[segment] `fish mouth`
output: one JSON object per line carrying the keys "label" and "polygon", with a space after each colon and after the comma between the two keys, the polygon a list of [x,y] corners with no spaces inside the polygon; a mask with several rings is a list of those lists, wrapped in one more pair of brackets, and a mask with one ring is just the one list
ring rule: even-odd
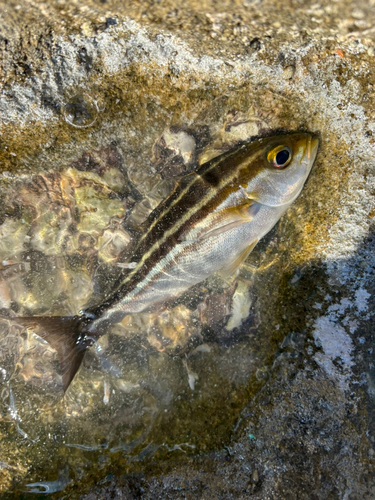
{"label": "fish mouth", "polygon": [[319,139],[316,137],[311,136],[308,138],[307,153],[307,159],[310,163],[311,160],[313,162],[315,159],[319,145]]}
{"label": "fish mouth", "polygon": [[306,174],[306,178],[307,178],[315,161],[316,156],[318,151],[319,144],[320,142],[318,137],[311,135],[307,135],[309,136],[299,143],[302,150],[302,163],[307,169]]}

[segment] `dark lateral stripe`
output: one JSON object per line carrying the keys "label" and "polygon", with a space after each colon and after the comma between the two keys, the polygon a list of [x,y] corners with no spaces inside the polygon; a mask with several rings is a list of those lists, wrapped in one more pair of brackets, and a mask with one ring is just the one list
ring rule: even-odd
{"label": "dark lateral stripe", "polygon": [[143,280],[159,261],[164,258],[179,241],[179,235],[201,220],[223,202],[233,192],[239,188],[232,182],[238,176],[246,158],[246,166],[256,155],[259,148],[255,147],[254,156],[248,150],[252,148],[247,147],[233,152],[227,153],[201,166],[189,180],[187,184],[178,187],[163,204],[160,209],[156,209],[157,215],[155,219],[155,211],[151,214],[152,226],[140,242],[133,257],[138,263],[135,269],[127,276],[114,294],[100,307],[101,311],[114,307]]}
{"label": "dark lateral stripe", "polygon": [[[183,178],[180,183],[167,199],[151,213],[146,224],[149,228],[145,234],[141,239],[134,253],[134,260],[139,263],[143,256],[148,253],[150,248],[162,240],[163,237],[178,220],[183,213],[195,208],[196,204],[203,198],[207,192],[208,187],[217,186],[220,181],[225,181],[225,178],[232,175],[234,170],[241,164],[244,158],[249,157],[249,144],[247,146],[235,151],[228,152],[220,156],[213,159],[199,167],[196,171]],[[137,271],[137,267],[132,274],[133,275]],[[211,171],[216,173],[211,175]]]}
{"label": "dark lateral stripe", "polygon": [[[147,251],[147,245],[142,245],[145,240],[152,240],[152,244],[156,242],[158,238],[150,237],[154,235],[154,228],[163,220],[164,224],[169,223],[174,223],[173,217],[167,218],[167,214],[183,199],[187,209],[194,206],[194,203],[203,196],[199,189],[199,184],[203,178],[218,166],[223,165],[233,157],[238,156],[240,152],[245,152],[245,148],[242,149],[228,152],[216,157],[202,165],[194,172],[186,176],[179,181],[175,189],[168,198],[157,207],[150,215],[147,221],[148,229],[144,236],[140,240],[140,246]],[[157,237],[168,229],[167,228],[158,226]],[[229,168],[227,173],[228,175],[230,171]],[[206,187],[202,186],[203,190]]]}

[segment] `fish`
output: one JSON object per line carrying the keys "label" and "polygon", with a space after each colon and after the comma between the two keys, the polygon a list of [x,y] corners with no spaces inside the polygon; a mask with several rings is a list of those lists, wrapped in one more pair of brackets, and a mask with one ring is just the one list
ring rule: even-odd
{"label": "fish", "polygon": [[113,289],[100,304],[82,311],[74,316],[15,317],[15,321],[28,329],[33,329],[56,350],[59,358],[64,392],[68,389],[82,362],[86,350],[115,324],[122,321],[125,316],[149,310],[159,304],[169,302],[216,272],[227,278],[237,271],[261,238],[268,233],[299,195],[308,177],[317,155],[319,139],[313,134],[302,131],[268,137],[261,137],[223,153],[201,165],[194,171],[178,180],[171,194],[152,211],[145,224],[145,229],[137,241],[130,259],[128,274],[120,276]]}

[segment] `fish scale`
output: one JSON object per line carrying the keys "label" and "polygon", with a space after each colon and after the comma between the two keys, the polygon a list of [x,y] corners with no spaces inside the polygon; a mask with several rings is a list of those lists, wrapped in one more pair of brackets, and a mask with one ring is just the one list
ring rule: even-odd
{"label": "fish scale", "polygon": [[179,181],[169,197],[151,213],[145,225],[148,229],[140,239],[129,261],[137,263],[125,278],[121,278],[105,301],[95,307],[82,311],[78,317],[51,317],[17,318],[19,324],[32,328],[39,327],[38,334],[47,340],[57,350],[60,360],[64,391],[68,387],[82,361],[86,349],[101,336],[106,333],[111,325],[121,321],[127,315],[147,310],[159,303],[167,302],[216,272],[228,277],[236,271],[257,243],[276,223],[300,193],[313,165],[318,147],[318,140],[308,133],[293,133],[258,139],[227,152],[202,165],[195,171]]}

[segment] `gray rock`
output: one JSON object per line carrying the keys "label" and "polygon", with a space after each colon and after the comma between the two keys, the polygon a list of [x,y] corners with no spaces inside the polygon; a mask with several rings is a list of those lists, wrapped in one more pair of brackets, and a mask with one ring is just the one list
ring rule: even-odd
{"label": "gray rock", "polygon": [[[73,314],[97,293],[106,294],[123,264],[137,226],[170,191],[174,178],[239,141],[274,130],[309,130],[321,134],[319,157],[301,196],[273,230],[251,254],[234,284],[210,280],[162,314],[138,315],[101,339],[63,400],[54,351],[33,334],[24,334],[8,321],[0,321],[0,492],[15,498],[36,487],[40,492],[63,490],[71,498],[138,498],[371,499],[375,497],[374,340],[375,93],[374,86],[375,13],[373,3],[272,1],[156,3],[132,2],[108,1],[0,1],[0,186],[3,202],[0,208],[0,306],[18,314]],[[233,318],[234,300],[250,315]]]}

